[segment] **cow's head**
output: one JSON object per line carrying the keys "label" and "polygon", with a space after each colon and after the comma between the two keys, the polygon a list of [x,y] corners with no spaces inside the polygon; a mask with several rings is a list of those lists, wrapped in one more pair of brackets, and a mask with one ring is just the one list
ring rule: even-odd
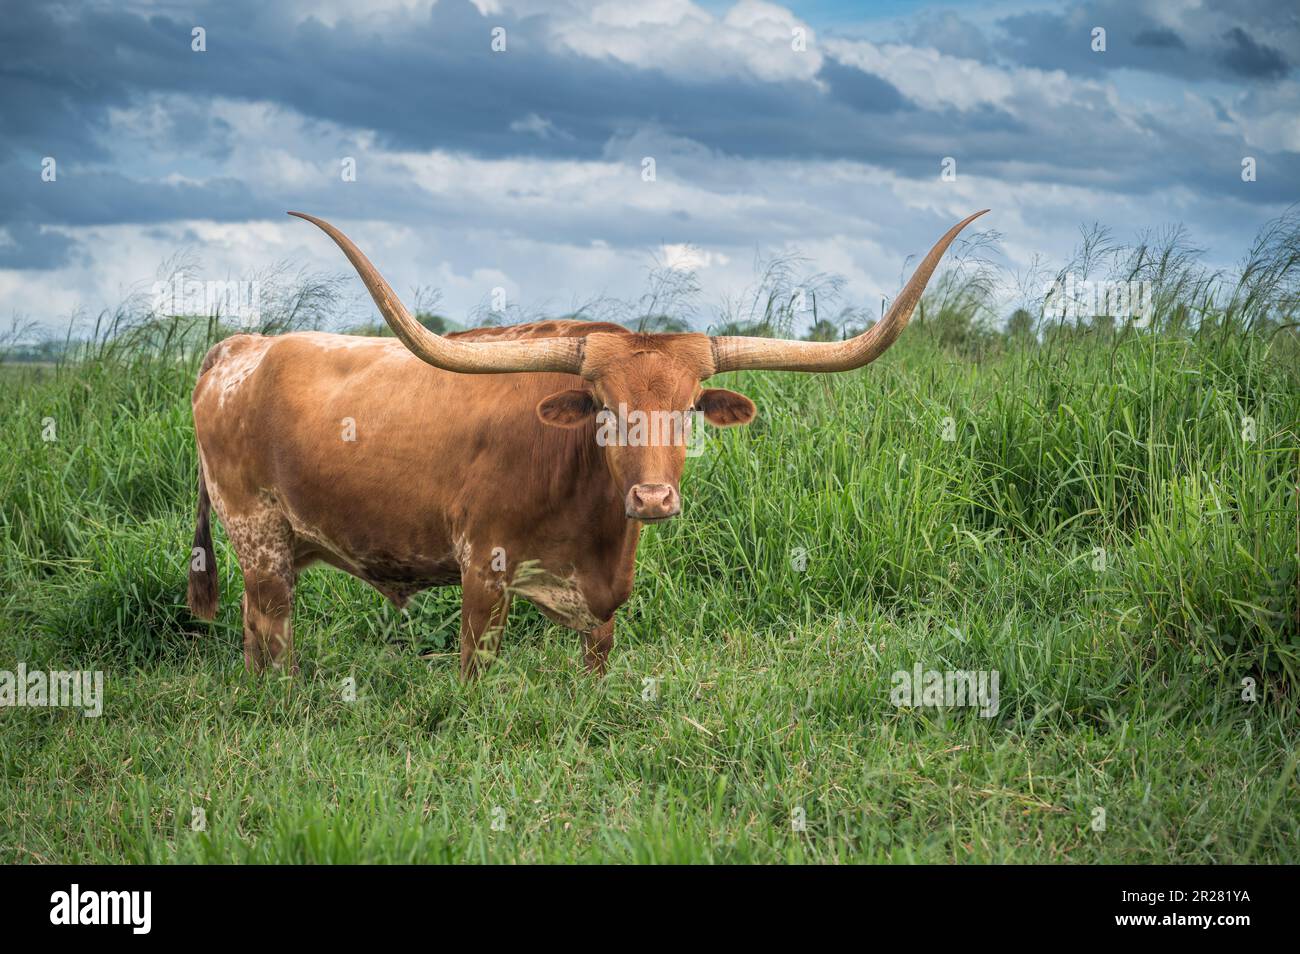
{"label": "cow's head", "polygon": [[680,512],[679,484],[692,433],[702,419],[716,426],[746,425],[755,415],[755,406],[747,397],[729,390],[703,387],[701,382],[713,373],[713,360],[708,337],[700,334],[641,334],[596,332],[583,339],[582,387],[560,391],[541,400],[536,412],[544,424],[568,429],[595,423],[595,437],[602,450],[629,517],[650,522],[669,519]]}
{"label": "cow's head", "polygon": [[810,342],[753,337],[595,332],[586,336],[504,341],[461,340],[439,336],[416,321],[375,268],[347,237],[322,219],[293,212],[323,229],[347,255],[398,338],[417,356],[438,368],[461,373],[555,372],[581,376],[583,385],[551,394],[539,403],[535,412],[546,425],[569,429],[597,422],[596,434],[630,518],[649,521],[666,520],[680,512],[679,486],[691,423],[701,417],[717,427],[747,424],[756,414],[752,401],[736,392],[701,386],[714,374],[730,370],[845,371],[864,366],[884,352],[903,330],[939,260],[960,231],[982,212],[972,215],[949,230],[922,261],[881,322],[854,338],[837,342]]}

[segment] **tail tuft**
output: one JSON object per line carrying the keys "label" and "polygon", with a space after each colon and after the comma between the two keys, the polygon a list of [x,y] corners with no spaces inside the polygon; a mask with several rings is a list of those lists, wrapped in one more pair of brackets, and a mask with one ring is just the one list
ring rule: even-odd
{"label": "tail tuft", "polygon": [[214,620],[218,607],[218,582],[216,562],[211,538],[210,517],[211,504],[201,466],[199,472],[199,490],[196,527],[189,571],[187,601],[193,615],[204,620]]}

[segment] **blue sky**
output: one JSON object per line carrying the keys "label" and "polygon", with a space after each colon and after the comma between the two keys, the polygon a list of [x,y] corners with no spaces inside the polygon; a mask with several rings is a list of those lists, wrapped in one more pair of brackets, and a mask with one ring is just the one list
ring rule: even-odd
{"label": "blue sky", "polygon": [[[655,262],[697,275],[699,325],[752,284],[756,257],[801,254],[813,269],[843,276],[846,304],[874,302],[894,292],[906,263],[964,214],[987,205],[1007,272],[1025,272],[1037,257],[1058,265],[1077,244],[1081,223],[1101,222],[1120,239],[1181,223],[1214,266],[1239,260],[1257,229],[1300,197],[1300,12],[1290,0],[1107,0],[1079,3],[768,2],[456,0],[159,2],[25,4],[8,11],[0,41],[0,322],[17,315],[60,327],[78,309],[92,314],[155,280],[159,265],[184,249],[205,278],[252,278],[281,260],[336,274],[347,270],[337,250],[307,225],[282,214],[291,207],[329,218],[354,237],[399,289],[438,288],[445,313],[464,321],[500,290],[525,312],[562,311],[603,295],[635,300]],[[1241,160],[1255,158],[1257,181],[1241,181]],[[1091,50],[1091,30],[1106,29],[1107,51]],[[206,52],[191,50],[193,27],[206,29]],[[956,159],[956,179],[940,179],[943,157]],[[505,29],[506,51],[491,50],[492,29]],[[56,181],[41,178],[46,157],[56,160]],[[343,159],[355,159],[355,182],[341,176]],[[655,159],[655,181],[642,177],[646,157]]]}

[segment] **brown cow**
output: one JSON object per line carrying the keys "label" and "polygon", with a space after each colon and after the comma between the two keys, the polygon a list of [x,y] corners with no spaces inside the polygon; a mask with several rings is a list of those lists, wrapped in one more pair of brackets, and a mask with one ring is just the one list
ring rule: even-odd
{"label": "brown cow", "polygon": [[612,643],[614,613],[629,597],[641,524],[672,518],[681,509],[678,488],[686,454],[683,441],[597,440],[597,418],[603,409],[680,413],[694,410],[715,426],[745,425],[756,413],[752,402],[737,392],[700,386],[710,376],[729,370],[843,371],[861,367],[882,354],[903,330],[938,262],[954,238],[979,212],[953,227],[929,252],[883,319],[856,339],[823,343],[697,334],[635,334],[613,324],[554,321],[438,336],[417,323],[365,256],[339,230],[311,216],[292,213],[318,225],[344,250],[398,338],[394,340],[315,333],[234,336],[214,346],[203,362],[192,400],[200,462],[198,518],[188,600],[194,614],[211,620],[217,611],[217,582],[208,511],[215,506],[243,570],[244,653],[247,668],[294,665],[290,622],[295,581],[301,569],[320,560],[365,580],[398,605],[428,586],[462,586],[461,674],[468,679],[494,657],[513,594],[526,598],[553,620],[582,634],[586,668],[603,674]]}

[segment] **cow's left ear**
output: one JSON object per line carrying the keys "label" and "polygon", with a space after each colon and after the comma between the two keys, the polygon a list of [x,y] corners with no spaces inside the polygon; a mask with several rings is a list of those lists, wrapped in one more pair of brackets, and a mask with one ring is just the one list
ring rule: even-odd
{"label": "cow's left ear", "polygon": [[709,423],[720,427],[750,424],[756,413],[756,407],[750,399],[739,393],[724,389],[704,389],[695,404],[695,408],[703,413]]}
{"label": "cow's left ear", "polygon": [[536,407],[537,416],[545,424],[565,428],[575,428],[591,418],[597,409],[595,398],[591,392],[583,389],[571,389],[555,393],[543,399]]}

